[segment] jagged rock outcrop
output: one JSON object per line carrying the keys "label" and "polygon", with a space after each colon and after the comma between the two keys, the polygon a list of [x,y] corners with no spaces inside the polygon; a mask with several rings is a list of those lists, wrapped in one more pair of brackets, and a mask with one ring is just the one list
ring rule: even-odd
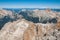
{"label": "jagged rock outcrop", "polygon": [[18,19],[22,19],[24,17],[21,15],[19,15],[13,12],[8,10],[0,9],[0,29],[6,24],[4,23],[15,21]]}
{"label": "jagged rock outcrop", "polygon": [[[19,14],[23,15],[24,18],[27,19],[28,21],[31,21],[35,23],[47,23],[47,22],[50,22],[50,23],[52,22],[52,23],[56,23],[57,22],[57,16],[58,16],[56,13],[57,13],[52,11],[52,10],[46,9],[46,10],[39,10],[39,9],[36,9],[36,10],[25,10],[20,12]],[[52,20],[56,20],[54,22]],[[34,19],[35,19],[35,20]],[[37,20],[36,19],[37,19]],[[36,21],[35,20],[36,20]]]}
{"label": "jagged rock outcrop", "polygon": [[39,23],[35,23],[27,21],[23,19],[19,20],[13,22],[10,22],[6,23],[4,27],[1,29],[0,34],[0,40],[60,40],[59,36],[60,38],[59,34],[60,36],[60,28],[57,27],[60,27],[58,24],[60,24],[60,23],[52,24],[54,23],[45,23],[47,24]]}
{"label": "jagged rock outcrop", "polygon": [[[10,22],[6,24],[5,26],[2,28],[2,30],[0,31],[0,40],[23,40],[23,39],[26,40],[26,38],[25,37],[23,37],[23,34],[24,36],[29,36],[30,40],[35,35],[35,25],[33,23],[25,21],[22,20],[20,21],[19,19],[18,21],[15,22],[12,22],[10,23]],[[30,33],[32,31],[33,33],[31,33],[31,34]],[[30,37],[31,36],[31,38]],[[32,29],[32,30],[31,29]],[[27,30],[27,31],[26,30]],[[26,31],[26,32],[25,32]],[[26,35],[27,34],[27,35]],[[29,34],[30,34],[30,35]],[[32,34],[32,35],[31,35]],[[34,35],[33,34],[34,34]]]}
{"label": "jagged rock outcrop", "polygon": [[[2,27],[2,29],[0,31],[0,40],[60,40],[60,12],[54,12],[49,9],[47,10],[38,10],[40,9],[32,10],[25,10],[25,9],[21,11],[19,12],[21,13],[16,14],[10,11],[5,10],[1,9],[0,12],[0,25],[3,23],[5,24],[3,26],[0,26],[0,27]],[[24,18],[25,18],[25,19],[24,20]],[[12,20],[12,21],[11,22],[11,20]],[[16,21],[13,21],[14,20]],[[6,23],[6,21],[7,21],[7,22]]]}

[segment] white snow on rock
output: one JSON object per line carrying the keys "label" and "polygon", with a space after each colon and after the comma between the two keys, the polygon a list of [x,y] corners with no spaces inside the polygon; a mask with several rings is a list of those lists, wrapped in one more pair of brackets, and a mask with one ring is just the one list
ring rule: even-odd
{"label": "white snow on rock", "polygon": [[[15,21],[6,23],[4,26],[0,31],[0,40],[60,40],[60,18],[59,20],[60,15],[59,14],[58,19],[57,23],[53,24],[55,23],[45,23],[47,24],[39,23],[35,23],[28,21],[24,19],[19,19]],[[55,12],[53,12],[48,10],[41,10],[35,9],[37,10],[33,10],[35,14],[32,16],[36,16],[35,15],[39,17],[44,17],[42,18],[48,17],[49,19],[49,17],[53,18],[57,16],[58,14],[51,14]],[[11,12],[8,12],[4,11],[6,10],[2,11],[0,9],[0,17],[2,14],[3,16],[7,15],[7,14],[12,16],[12,15],[12,11],[10,15],[9,13]],[[3,14],[1,13],[3,12]],[[12,18],[13,18],[14,17],[12,17]]]}
{"label": "white snow on rock", "polygon": [[[0,40],[39,40],[37,39],[42,40],[49,40],[47,39],[52,40],[58,39],[59,40],[59,36],[58,35],[60,35],[60,31],[58,31],[58,26],[60,25],[56,24],[50,23],[52,24],[48,23],[45,24],[41,23],[34,23],[24,20],[17,20],[17,21],[6,23],[5,25],[0,32]],[[55,37],[57,36],[58,38]],[[37,32],[37,30],[38,30],[38,31]],[[54,35],[54,36],[53,37],[53,35]]]}
{"label": "white snow on rock", "polygon": [[[8,40],[12,39],[10,40],[15,40],[15,37],[20,38],[22,39],[24,32],[29,26],[28,22],[21,20],[22,21],[17,20],[19,21],[14,22],[16,21],[10,23],[6,23],[4,27],[2,29],[0,33],[2,33],[0,35],[0,39],[2,40]],[[8,38],[9,39],[6,39],[6,37]],[[5,38],[5,34],[6,36]],[[3,39],[4,37],[5,39]],[[1,39],[1,37],[2,37],[2,38]],[[16,40],[17,40],[17,39],[16,38]]]}

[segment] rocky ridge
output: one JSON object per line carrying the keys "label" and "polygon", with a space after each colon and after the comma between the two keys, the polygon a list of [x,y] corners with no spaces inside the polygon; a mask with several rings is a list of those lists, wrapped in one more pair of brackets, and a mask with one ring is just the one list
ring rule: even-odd
{"label": "rocky ridge", "polygon": [[45,23],[47,24],[39,23],[35,23],[27,21],[23,19],[22,20],[18,20],[13,22],[6,23],[5,25],[0,32],[0,40],[60,40],[60,37],[59,39],[60,36],[59,37],[60,34],[60,22],[55,24],[51,23]]}
{"label": "rocky ridge", "polygon": [[[56,18],[57,21],[56,23],[52,23],[53,22],[49,23],[48,21],[47,23],[44,24],[44,23],[35,23],[31,21],[28,21],[29,20],[23,19],[23,18],[20,18],[15,21],[12,21],[12,22],[9,21],[9,22],[8,22],[3,26],[3,28],[0,30],[0,40],[60,40],[60,16],[59,15],[60,15],[60,13],[57,12],[54,12],[50,10],[33,10],[33,13],[32,13],[33,15],[31,15],[29,14],[30,13],[30,11],[27,11],[28,14],[29,16],[29,17],[32,16],[32,17],[39,17],[39,18],[42,17],[42,19],[44,19],[43,21],[45,20],[44,18],[45,18],[45,16],[49,16],[48,18],[49,18],[50,21],[50,17],[52,19],[52,18]],[[24,10],[23,13],[27,12]],[[39,20],[41,20],[40,18]],[[36,15],[36,16],[33,16]],[[36,13],[34,14],[34,13]],[[54,13],[52,14],[52,13]],[[6,15],[4,14],[4,15]],[[23,16],[24,17],[24,15]],[[19,17],[21,17],[19,16]],[[4,12],[5,13],[5,12]],[[29,12],[29,13],[28,13]],[[8,13],[9,14],[9,13]],[[1,14],[2,15],[2,14]],[[19,15],[19,14],[18,14]],[[39,15],[39,16],[38,16]]]}

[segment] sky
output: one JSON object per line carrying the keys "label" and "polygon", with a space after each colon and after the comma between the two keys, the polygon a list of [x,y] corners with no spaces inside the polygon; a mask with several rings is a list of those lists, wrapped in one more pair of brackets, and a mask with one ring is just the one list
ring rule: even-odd
{"label": "sky", "polygon": [[60,0],[0,0],[0,8],[60,8]]}

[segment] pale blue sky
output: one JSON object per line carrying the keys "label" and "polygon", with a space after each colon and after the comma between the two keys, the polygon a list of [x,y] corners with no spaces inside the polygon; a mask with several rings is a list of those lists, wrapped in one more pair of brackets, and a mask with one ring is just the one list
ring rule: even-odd
{"label": "pale blue sky", "polygon": [[0,0],[0,8],[60,8],[60,0]]}

